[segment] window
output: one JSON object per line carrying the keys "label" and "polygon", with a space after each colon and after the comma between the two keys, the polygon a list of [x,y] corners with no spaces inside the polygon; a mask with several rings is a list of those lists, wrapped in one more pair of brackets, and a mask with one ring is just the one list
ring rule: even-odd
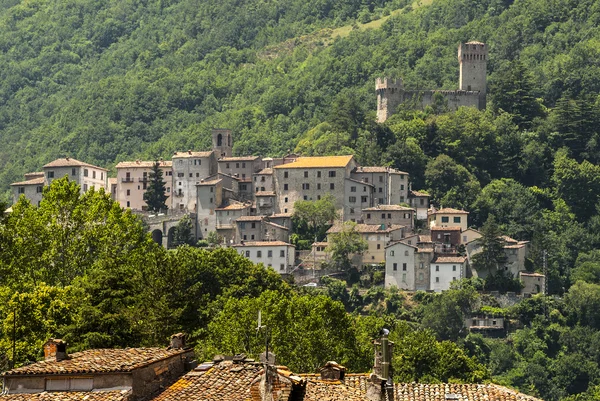
{"label": "window", "polygon": [[240,166],[239,163],[236,163],[236,169],[239,169]]}
{"label": "window", "polygon": [[335,184],[334,183],[330,183],[330,189],[333,190],[335,189]]}
{"label": "window", "polygon": [[492,323],[492,325],[496,326],[497,325],[497,321],[495,320],[493,320]]}
{"label": "window", "polygon": [[48,171],[47,173],[47,177],[50,178],[54,178],[54,172],[52,171]]}
{"label": "window", "polygon": [[170,193],[171,192],[171,188],[169,187],[167,187],[167,193]]}
{"label": "window", "polygon": [[403,263],[403,271],[407,271],[407,263]]}
{"label": "window", "polygon": [[288,178],[288,173],[286,170],[284,173],[284,178]]}
{"label": "window", "polygon": [[423,206],[424,206],[424,199],[420,199],[420,205]]}
{"label": "window", "polygon": [[456,265],[453,265],[452,270],[452,271],[456,271]]}
{"label": "window", "polygon": [[317,200],[320,200],[321,198],[321,196],[319,195],[317,195]]}
{"label": "window", "polygon": [[288,184],[284,184],[284,190],[286,190],[287,192],[288,188]]}
{"label": "window", "polygon": [[43,186],[37,186],[36,189],[36,193],[42,193],[43,191]]}
{"label": "window", "polygon": [[196,173],[196,178],[199,178],[200,176],[200,174],[198,173]]}
{"label": "window", "polygon": [[280,269],[282,272],[285,268],[285,265],[284,264],[280,264]]}
{"label": "window", "polygon": [[280,257],[285,257],[285,251],[284,250],[280,250]]}
{"label": "window", "polygon": [[367,188],[365,185],[363,188],[363,192],[367,192]]}
{"label": "window", "polygon": [[328,176],[331,178],[336,177],[336,171],[329,171]]}
{"label": "window", "polygon": [[369,179],[368,178],[364,178],[363,181],[363,182],[368,183],[369,183]]}
{"label": "window", "polygon": [[71,175],[74,176],[76,175],[76,168],[72,168],[72,170]]}
{"label": "window", "polygon": [[321,178],[321,171],[317,171],[317,178]]}
{"label": "window", "polygon": [[400,186],[401,191],[402,190],[404,190],[404,186],[402,183]]}
{"label": "window", "polygon": [[355,213],[354,208],[350,208],[349,211],[350,214],[354,214]]}
{"label": "window", "polygon": [[184,177],[184,173],[181,172],[176,175],[180,178]]}
{"label": "window", "polygon": [[213,203],[213,198],[210,198],[209,201],[209,203]]}
{"label": "window", "polygon": [[393,263],[393,270],[396,271],[397,271],[397,263]]}
{"label": "window", "polygon": [[130,205],[130,201],[127,201],[126,204],[126,205],[129,209]]}
{"label": "window", "polygon": [[284,203],[287,203],[288,201],[288,197],[285,197],[284,199]]}
{"label": "window", "polygon": [[309,190],[310,188],[309,183],[305,183],[303,184],[302,185],[302,189],[305,190]]}
{"label": "window", "polygon": [[18,193],[20,194],[24,194],[25,192],[25,187],[19,187],[18,189]]}
{"label": "window", "polygon": [[394,250],[391,250],[390,252],[390,256],[394,256]]}
{"label": "window", "polygon": [[439,272],[439,265],[436,265],[436,272]]}
{"label": "window", "polygon": [[378,250],[381,249],[381,244],[377,244],[377,248]]}
{"label": "window", "polygon": [[96,171],[92,171],[92,178],[95,179],[96,179]]}
{"label": "window", "polygon": [[88,169],[84,169],[84,177],[88,177]]}
{"label": "window", "polygon": [[321,188],[321,183],[317,183],[317,190],[320,190]]}
{"label": "window", "polygon": [[240,184],[239,188],[241,192],[242,191],[246,191],[247,189],[247,184]]}
{"label": "window", "polygon": [[349,197],[349,202],[351,203],[355,203],[356,201],[356,197],[352,196]]}
{"label": "window", "polygon": [[245,168],[246,166],[245,162],[242,163],[242,168]]}
{"label": "window", "polygon": [[268,250],[267,255],[267,257],[271,258],[272,256],[272,250]]}
{"label": "window", "polygon": [[454,277],[453,276],[452,281],[456,281],[456,277]]}
{"label": "window", "polygon": [[436,283],[439,283],[439,277],[436,277],[435,279]]}
{"label": "window", "polygon": [[382,183],[383,181],[384,176],[383,178],[383,176],[379,176],[379,182]]}
{"label": "window", "polygon": [[242,230],[246,228],[245,226],[245,222],[240,222],[240,229],[242,229]]}
{"label": "window", "polygon": [[304,178],[308,178],[309,171],[308,173],[308,171],[304,171]]}
{"label": "window", "polygon": [[387,216],[388,219],[391,219],[392,215],[391,217],[391,213],[388,213]]}
{"label": "window", "polygon": [[229,163],[226,163],[226,168],[229,169],[230,167]]}
{"label": "window", "polygon": [[128,196],[130,196],[130,189],[127,189],[126,194]]}
{"label": "window", "polygon": [[[366,196],[362,196],[361,198],[361,202],[364,203],[366,203],[368,199],[368,197]],[[333,185],[332,183],[331,185]]]}
{"label": "window", "polygon": [[405,256],[409,256],[409,251],[407,250],[405,250]]}
{"label": "window", "polygon": [[189,173],[189,177],[192,178],[193,178],[193,173]]}
{"label": "window", "polygon": [[378,192],[381,193],[383,192],[383,188],[381,187],[379,187]]}
{"label": "window", "polygon": [[453,222],[456,223],[461,223],[461,218],[460,216],[456,216],[454,217],[453,218]]}
{"label": "window", "polygon": [[262,257],[262,251],[258,250],[260,251],[257,251],[257,257],[260,258]]}
{"label": "window", "polygon": [[381,215],[382,219],[385,219],[386,215],[387,214],[383,213]]}
{"label": "window", "polygon": [[441,218],[441,222],[444,223],[448,223],[449,221],[449,217],[447,216],[442,216]]}
{"label": "window", "polygon": [[83,185],[83,190],[84,192],[88,190],[88,185],[86,184]]}
{"label": "window", "polygon": [[367,213],[367,219],[370,219],[371,218],[371,214],[369,213]]}
{"label": "window", "polygon": [[303,197],[304,202],[305,201],[309,199],[308,198],[305,194]]}
{"label": "window", "polygon": [[357,187],[353,186],[350,188],[350,192],[356,192],[356,188]]}
{"label": "window", "polygon": [[384,204],[384,199],[383,198],[379,198],[379,202],[380,204]]}
{"label": "window", "polygon": [[246,251],[245,254],[246,257],[250,257],[250,251]]}

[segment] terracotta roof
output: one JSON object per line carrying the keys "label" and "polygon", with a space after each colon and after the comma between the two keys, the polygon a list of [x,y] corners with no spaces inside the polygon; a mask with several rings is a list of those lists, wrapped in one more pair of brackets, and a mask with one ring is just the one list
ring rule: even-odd
{"label": "terracotta roof", "polygon": [[238,247],[251,246],[255,247],[272,246],[290,246],[294,247],[294,245],[281,241],[256,241],[252,242],[244,241],[244,244],[237,244],[232,246],[234,247]]}
{"label": "terracotta roof", "polygon": [[373,184],[362,181],[352,178],[346,178],[346,180],[360,184],[367,186],[374,187],[374,185]]}
{"label": "terracotta roof", "polygon": [[461,231],[461,227],[457,226],[450,226],[446,227],[438,226],[433,226],[429,229],[432,231]]}
{"label": "terracotta roof", "polygon": [[430,197],[431,195],[424,192],[414,190],[410,190],[412,191],[409,191],[409,197]]}
{"label": "terracotta roof", "polygon": [[466,42],[466,44],[471,44],[484,45],[484,43],[477,41],[469,41],[471,42]]}
{"label": "terracotta roof", "polygon": [[422,243],[428,243],[432,242],[432,239],[430,235],[421,235],[417,236],[419,237],[418,241]]}
{"label": "terracotta roof", "polygon": [[16,186],[35,185],[43,185],[45,182],[45,178],[43,177],[38,177],[40,178],[35,178],[28,180],[20,182],[18,182],[10,184],[12,186]]}
{"label": "terracotta roof", "polygon": [[[405,227],[401,225],[389,225],[391,226],[376,224],[356,224],[355,231],[361,233],[388,233]],[[326,233],[337,233],[342,231],[343,224],[336,224],[330,228]]]}
{"label": "terracotta roof", "polygon": [[438,384],[405,383],[403,384],[395,384],[396,401],[444,401],[446,394],[453,394],[457,397],[452,399],[459,401],[479,401],[483,400],[496,401],[542,401],[537,398],[520,393],[498,385],[490,384],[448,384],[450,383]]}
{"label": "terracotta roof", "polygon": [[260,158],[259,156],[240,156],[238,157],[223,157],[219,158],[218,162],[226,162],[245,161],[253,161]]}
{"label": "terracotta roof", "polygon": [[300,157],[295,161],[291,163],[275,166],[274,169],[311,168],[344,168],[350,163],[354,156],[350,155],[344,156],[331,156],[309,157]]}
{"label": "terracotta roof", "polygon": [[41,361],[25,366],[7,371],[1,374],[2,376],[33,375],[68,374],[87,373],[128,372],[144,366],[167,358],[176,355],[182,354],[189,351],[178,349],[154,348],[127,348],[123,349],[94,349],[70,354],[68,359],[60,361]]}
{"label": "terracotta roof", "polygon": [[534,277],[546,277],[543,274],[537,273],[519,272],[519,275],[523,276]]}
{"label": "terracotta roof", "polygon": [[116,185],[118,181],[116,177],[109,177],[108,180],[108,184],[110,185],[114,184]]}
{"label": "terracotta roof", "polygon": [[404,242],[404,239],[397,241],[393,241],[388,244],[385,248],[388,248],[398,244],[401,244],[405,246],[411,247],[417,249],[419,248],[415,246]]}
{"label": "terracotta roof", "polygon": [[[273,169],[271,168],[265,168],[256,173],[256,175],[272,175],[273,173]],[[266,160],[268,159],[264,159],[262,160]]]}
{"label": "terracotta roof", "polygon": [[469,214],[469,212],[463,210],[451,208],[444,208],[437,211],[432,213],[430,214]]}
{"label": "terracotta roof", "polygon": [[222,179],[213,179],[215,180],[206,181],[202,181],[196,184],[196,186],[210,186],[215,185],[222,181]]}
{"label": "terracotta roof", "polygon": [[402,171],[400,171],[390,167],[380,166],[358,166],[355,170],[354,172],[359,173],[385,173],[387,172],[397,174],[404,174],[408,175],[409,173]]}
{"label": "terracotta roof", "polygon": [[276,196],[276,193],[273,191],[258,191],[260,192],[256,192],[255,195],[257,197],[267,197],[267,196],[271,197]]}
{"label": "terracotta roof", "polygon": [[[156,162],[154,161],[143,161],[137,160],[135,161],[126,161],[118,163],[115,167],[118,169],[121,168],[132,168],[139,167],[148,168],[152,168]],[[165,161],[159,161],[159,167],[172,167],[172,161],[169,160]]]}
{"label": "terracotta roof", "polygon": [[252,383],[260,374],[262,365],[254,363],[235,364],[231,361],[224,361],[216,364],[204,363],[193,371],[188,373],[151,401],[241,401],[251,399],[250,388]]}
{"label": "terracotta roof", "polygon": [[282,229],[284,230],[289,231],[289,228],[286,227],[269,221],[267,221],[266,224],[273,226],[277,228]]}
{"label": "terracotta roof", "polygon": [[432,248],[418,248],[417,253],[433,253],[434,251],[434,249]]}
{"label": "terracotta roof", "polygon": [[323,380],[318,373],[313,375],[299,375],[307,380],[305,395],[302,401],[367,401],[366,393],[367,389],[367,382],[369,375],[365,374],[345,374],[343,381],[337,380]]}
{"label": "terracotta roof", "polygon": [[75,167],[80,166],[85,167],[89,167],[105,171],[109,171],[107,169],[96,166],[71,158],[61,158],[53,161],[43,166],[43,168],[64,167],[71,167],[71,166]]}
{"label": "terracotta roof", "polygon": [[188,151],[184,152],[175,152],[172,157],[173,158],[205,158],[210,157],[213,152],[213,151]]}
{"label": "terracotta roof", "polygon": [[269,217],[273,218],[290,218],[292,217],[292,213],[277,213],[279,214],[274,214]]}
{"label": "terracotta roof", "polygon": [[52,392],[30,393],[20,393],[16,394],[0,395],[0,401],[127,401],[131,399],[131,390],[123,390],[119,391],[94,391],[72,392]]}
{"label": "terracotta roof", "polygon": [[463,263],[466,261],[466,257],[456,256],[437,256],[430,262],[433,263]]}
{"label": "terracotta roof", "polygon": [[44,172],[32,172],[28,173],[25,173],[24,176],[26,180],[34,179],[35,178],[44,177]]}
{"label": "terracotta roof", "polygon": [[214,209],[218,211],[231,210],[242,210],[250,207],[250,205],[248,205],[241,203],[236,203],[218,208]]}
{"label": "terracotta roof", "polygon": [[364,211],[377,211],[381,210],[386,211],[415,211],[415,209],[409,207],[398,205],[392,205],[382,204],[375,207],[373,207],[362,209]]}
{"label": "terracotta roof", "polygon": [[235,220],[241,222],[248,221],[260,221],[264,219],[264,216],[242,216],[238,218]]}
{"label": "terracotta roof", "polygon": [[311,245],[314,246],[328,246],[328,242],[315,242]]}

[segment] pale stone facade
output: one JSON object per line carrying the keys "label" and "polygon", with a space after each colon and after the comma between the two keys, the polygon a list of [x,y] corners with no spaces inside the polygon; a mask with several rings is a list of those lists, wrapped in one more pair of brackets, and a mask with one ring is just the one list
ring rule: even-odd
{"label": "pale stone facade", "polygon": [[362,212],[362,221],[367,224],[389,225],[391,224],[404,226],[407,232],[411,232],[414,228],[415,210],[411,208],[398,205],[377,205],[379,206],[363,209]]}
{"label": "pale stone facade", "polygon": [[19,199],[21,195],[28,199],[32,205],[39,206],[42,199],[43,188],[45,184],[44,172],[37,172],[35,173],[31,173],[25,174],[25,181],[13,183],[11,185],[13,196],[13,203],[16,203]]}
{"label": "pale stone facade", "polygon": [[223,189],[222,180],[218,179],[215,180],[202,182],[197,185],[197,222],[199,237],[205,239],[210,232],[216,232],[217,227],[216,212],[216,208],[223,203]]}
{"label": "pale stone facade", "polygon": [[417,220],[427,220],[427,213],[429,209],[430,205],[430,195],[426,193],[418,191],[410,190],[409,195],[408,202],[410,206],[416,210],[416,216]]}
{"label": "pale stone facade", "polygon": [[266,266],[270,267],[277,272],[281,274],[290,273],[294,266],[295,254],[295,247],[288,243],[280,241],[271,241],[269,242],[244,242],[233,246],[240,254],[255,263],[261,263]]}
{"label": "pale stone facade", "polygon": [[196,185],[203,180],[216,174],[217,172],[217,163],[214,151],[200,152],[190,151],[184,152],[176,152],[172,158],[172,170],[173,174],[171,188],[172,209],[192,212],[196,212]]}
{"label": "pale stone facade", "polygon": [[[157,162],[149,161],[142,161],[138,160],[131,162],[121,162],[116,165],[117,174],[116,191],[113,197],[122,207],[134,210],[147,210],[147,205],[143,198],[149,183],[149,177],[154,165]],[[163,174],[163,180],[165,184],[165,192],[169,197],[166,201],[167,208],[171,204],[172,166],[172,161],[157,161]]]}
{"label": "pale stone facade", "polygon": [[468,216],[469,212],[462,210],[450,208],[445,208],[438,210],[432,208],[428,214],[428,227],[460,227],[461,231],[467,230],[468,226]]}
{"label": "pale stone facade", "polygon": [[409,174],[389,167],[380,167],[358,166],[351,174],[351,178],[361,182],[372,184],[374,188],[373,193],[373,205],[382,204],[400,204],[408,201],[409,187]]}
{"label": "pale stone facade", "polygon": [[65,176],[79,185],[82,193],[87,191],[92,188],[98,190],[103,189],[107,190],[108,176],[108,170],[103,168],[86,163],[68,157],[63,159],[58,159],[43,166],[43,169],[46,181],[46,185],[50,185],[53,180],[61,178]]}
{"label": "pale stone facade", "polygon": [[436,256],[430,263],[430,289],[436,292],[444,291],[449,289],[452,282],[459,280],[466,277],[466,258],[459,256]]}
{"label": "pale stone facade", "polygon": [[415,290],[415,279],[416,269],[415,269],[418,252],[418,247],[401,242],[392,243],[386,247],[385,268],[385,287],[388,288],[395,286],[401,289],[412,291]]}

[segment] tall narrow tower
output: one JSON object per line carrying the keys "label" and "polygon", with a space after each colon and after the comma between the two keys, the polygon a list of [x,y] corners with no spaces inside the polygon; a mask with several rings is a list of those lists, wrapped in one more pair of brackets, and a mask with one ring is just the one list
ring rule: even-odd
{"label": "tall narrow tower", "polygon": [[217,153],[217,158],[224,157],[228,157],[232,156],[232,145],[231,130],[227,129],[212,129],[212,134],[213,150]]}
{"label": "tall narrow tower", "polygon": [[486,43],[474,42],[460,43],[458,50],[458,56],[460,67],[459,90],[470,91],[480,91],[480,108],[485,107],[485,99],[487,90],[486,85],[486,73],[488,54],[488,49]]}
{"label": "tall narrow tower", "polygon": [[384,78],[376,78],[377,106],[377,121],[382,124],[387,118],[396,112],[396,109],[400,103],[401,97],[401,92],[403,88],[402,80],[398,79],[394,80],[386,77]]}

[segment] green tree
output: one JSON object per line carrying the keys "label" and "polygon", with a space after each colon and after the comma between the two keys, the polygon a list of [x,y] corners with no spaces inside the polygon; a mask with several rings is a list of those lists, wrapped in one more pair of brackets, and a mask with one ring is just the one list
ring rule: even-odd
{"label": "green tree", "polygon": [[168,197],[166,193],[166,185],[163,179],[163,172],[158,161],[156,161],[153,165],[148,177],[149,181],[145,192],[143,198],[148,206],[148,210],[155,212],[167,211],[167,207],[166,202]]}
{"label": "green tree", "polygon": [[333,261],[340,270],[348,271],[351,266],[350,255],[355,254],[362,254],[367,249],[368,245],[362,238],[360,234],[356,230],[356,223],[350,222],[344,222],[339,231],[334,233],[330,234],[326,250],[331,253]]}
{"label": "green tree", "polygon": [[475,176],[468,171],[465,167],[459,165],[447,155],[441,155],[436,158],[428,162],[425,172],[425,181],[434,202],[441,206],[468,209],[471,204],[476,198],[480,191],[480,185]]}
{"label": "green tree", "polygon": [[314,239],[315,242],[323,239],[326,230],[337,217],[337,212],[335,203],[335,199],[331,194],[327,194],[320,199],[315,201],[309,201],[299,200],[295,202],[294,207],[293,218],[299,222],[298,226],[306,225],[311,235],[310,239]]}
{"label": "green tree", "polygon": [[480,231],[482,236],[476,240],[478,245],[481,247],[481,251],[476,254],[472,257],[473,268],[479,272],[487,272],[488,276],[494,275],[506,262],[506,255],[504,249],[504,242],[501,237],[502,233],[497,223],[494,215],[491,213]]}
{"label": "green tree", "polygon": [[175,228],[171,245],[172,247],[176,247],[184,245],[188,245],[193,246],[196,244],[195,236],[193,230],[194,228],[191,219],[189,215],[184,215],[186,216],[182,217]]}

